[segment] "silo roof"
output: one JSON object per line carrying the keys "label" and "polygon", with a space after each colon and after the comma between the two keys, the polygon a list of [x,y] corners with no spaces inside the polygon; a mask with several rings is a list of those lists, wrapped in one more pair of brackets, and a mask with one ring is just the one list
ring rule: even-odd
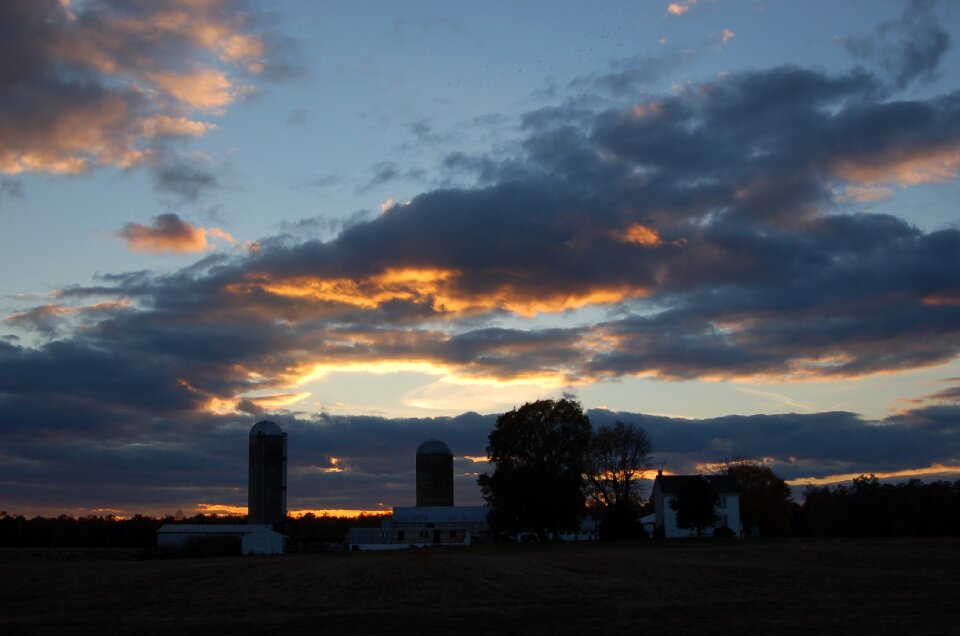
{"label": "silo roof", "polygon": [[255,436],[259,434],[274,436],[282,435],[282,430],[278,424],[272,421],[264,420],[255,424],[250,430],[250,436]]}
{"label": "silo roof", "polygon": [[437,454],[452,455],[452,452],[444,442],[436,439],[431,439],[422,443],[417,450],[417,454]]}

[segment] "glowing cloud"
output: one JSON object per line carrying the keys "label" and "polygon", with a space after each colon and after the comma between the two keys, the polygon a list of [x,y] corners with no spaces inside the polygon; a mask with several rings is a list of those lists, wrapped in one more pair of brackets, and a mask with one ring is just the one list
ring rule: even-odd
{"label": "glowing cloud", "polygon": [[175,214],[169,213],[154,217],[153,222],[150,226],[134,223],[129,223],[115,233],[124,240],[131,251],[140,251],[157,254],[168,252],[199,252],[214,248],[208,238],[215,238],[230,243],[235,242],[231,235],[216,227],[202,228],[183,220]]}
{"label": "glowing cloud", "polygon": [[149,78],[162,89],[182,102],[195,108],[213,112],[222,112],[223,108],[234,101],[237,89],[224,73],[209,69],[205,69],[190,73],[161,72],[150,74]]}
{"label": "glowing cloud", "polygon": [[[879,479],[910,478],[916,478],[943,475],[953,475],[960,474],[960,466],[940,464],[934,464],[928,467],[908,469],[875,473],[874,476]],[[864,473],[842,473],[818,477],[803,477],[787,480],[787,484],[793,486],[800,486],[807,485],[820,486],[850,481],[860,476]]]}
{"label": "glowing cloud", "polygon": [[662,244],[662,240],[656,230],[638,223],[631,226],[621,235],[615,237],[622,242],[637,244],[647,246],[656,246]]}
{"label": "glowing cloud", "polygon": [[679,2],[674,2],[669,4],[667,10],[670,15],[681,16],[688,12],[692,6],[697,4],[698,0],[682,0]]}

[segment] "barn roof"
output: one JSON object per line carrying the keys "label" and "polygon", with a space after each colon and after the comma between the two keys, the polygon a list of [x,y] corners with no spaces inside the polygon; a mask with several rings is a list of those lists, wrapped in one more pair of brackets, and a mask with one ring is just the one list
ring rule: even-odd
{"label": "barn roof", "polygon": [[272,526],[268,524],[170,524],[169,523],[161,526],[156,532],[161,533],[188,534],[248,534],[258,532],[273,532]]}
{"label": "barn roof", "polygon": [[414,506],[412,507],[394,507],[392,521],[404,523],[436,522],[443,523],[470,522],[475,523],[485,523],[489,509],[485,506]]}
{"label": "barn roof", "polygon": [[700,477],[704,477],[718,494],[740,494],[740,488],[737,482],[733,477],[726,475],[672,475],[666,476],[662,475],[658,475],[655,480],[655,486],[659,485],[660,490],[664,493],[677,493],[688,480]]}

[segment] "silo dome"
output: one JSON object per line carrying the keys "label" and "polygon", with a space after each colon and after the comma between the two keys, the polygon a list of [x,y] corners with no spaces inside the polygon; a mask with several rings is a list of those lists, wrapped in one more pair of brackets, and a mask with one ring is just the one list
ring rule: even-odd
{"label": "silo dome", "polygon": [[267,420],[263,420],[255,424],[250,430],[249,436],[256,436],[260,434],[272,436],[279,436],[283,434],[281,427],[275,422]]}
{"label": "silo dome", "polygon": [[431,439],[422,443],[417,450],[417,454],[443,454],[452,456],[452,452],[444,442],[436,439]]}
{"label": "silo dome", "polygon": [[418,448],[416,456],[416,503],[417,507],[434,506],[454,506],[453,469],[453,454],[447,445],[439,440],[431,439],[422,443]]}

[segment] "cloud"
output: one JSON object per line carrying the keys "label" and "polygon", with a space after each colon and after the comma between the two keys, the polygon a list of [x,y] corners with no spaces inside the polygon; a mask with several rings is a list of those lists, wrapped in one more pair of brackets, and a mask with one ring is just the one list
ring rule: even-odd
{"label": "cloud", "polygon": [[255,31],[255,21],[230,0],[165,0],[147,3],[68,3],[55,0],[4,3],[0,9],[0,84],[5,98],[0,106],[0,173],[13,174],[29,172],[80,173],[100,165],[127,168],[153,161],[156,144],[173,137],[200,137],[216,126],[195,118],[203,114],[219,114],[233,101],[251,90],[246,78],[262,78],[272,62],[268,39]]}
{"label": "cloud", "polygon": [[668,13],[675,16],[681,16],[687,13],[691,8],[697,4],[698,0],[681,0],[678,2],[673,2],[668,5],[667,10]]}
{"label": "cloud", "polygon": [[841,38],[840,42],[854,58],[870,62],[887,74],[898,88],[903,88],[915,80],[930,81],[937,75],[941,60],[951,44],[951,36],[933,10],[937,3],[929,0],[912,0],[898,19],[878,24],[871,36]]}
{"label": "cloud", "polygon": [[205,167],[202,160],[178,157],[174,158],[165,158],[151,166],[155,190],[172,195],[175,201],[181,203],[195,201],[200,198],[208,191],[219,188],[221,184],[215,174]]}
{"label": "cloud", "polygon": [[569,87],[575,91],[593,90],[619,97],[636,94],[642,89],[653,85],[667,77],[672,73],[694,61],[699,53],[694,49],[686,48],[680,49],[672,47],[654,56],[639,56],[612,61],[606,71],[579,76],[570,82]]}
{"label": "cloud", "polygon": [[24,198],[23,185],[22,180],[5,177],[0,179],[0,202],[4,199],[12,199],[21,200]]}
{"label": "cloud", "polygon": [[398,179],[417,180],[421,180],[426,176],[423,170],[414,168],[403,170],[394,162],[390,161],[384,161],[378,163],[372,167],[373,176],[368,182],[356,189],[358,193],[365,193],[375,188]]}
{"label": "cloud", "polygon": [[117,236],[125,240],[129,249],[133,251],[142,251],[157,254],[167,252],[200,252],[213,248],[210,237],[233,243],[233,237],[217,227],[206,228],[198,227],[182,219],[176,214],[169,213],[155,216],[150,226],[130,222],[117,232]]}
{"label": "cloud", "polygon": [[305,109],[299,108],[291,111],[288,115],[286,122],[288,126],[307,126],[309,119],[309,112]]}

